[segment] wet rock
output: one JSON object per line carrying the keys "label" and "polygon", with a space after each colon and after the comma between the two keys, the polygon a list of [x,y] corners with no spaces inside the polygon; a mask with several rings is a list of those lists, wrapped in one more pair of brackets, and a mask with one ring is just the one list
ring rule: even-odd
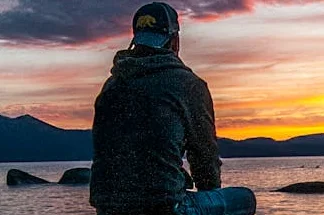
{"label": "wet rock", "polygon": [[33,184],[45,184],[50,183],[49,181],[42,179],[32,175],[20,170],[16,169],[10,169],[7,174],[7,181],[6,181],[8,186],[22,185]]}
{"label": "wet rock", "polygon": [[58,184],[88,184],[90,181],[90,177],[91,173],[89,168],[75,168],[65,171],[63,175],[59,181]]}
{"label": "wet rock", "polygon": [[305,183],[300,183],[292,184],[288,186],[284,187],[274,191],[275,192],[286,192],[291,193],[310,194],[324,194],[324,182],[303,182]]}

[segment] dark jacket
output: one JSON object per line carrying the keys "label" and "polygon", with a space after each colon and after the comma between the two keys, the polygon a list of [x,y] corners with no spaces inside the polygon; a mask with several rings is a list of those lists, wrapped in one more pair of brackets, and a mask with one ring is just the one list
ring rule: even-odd
{"label": "dark jacket", "polygon": [[90,204],[97,208],[105,207],[107,211],[126,212],[136,209],[162,204],[174,204],[181,201],[185,194],[185,179],[181,170],[183,153],[187,150],[187,158],[191,166],[191,173],[197,188],[201,190],[207,190],[220,187],[220,163],[215,133],[213,103],[206,83],[192,72],[173,52],[163,49],[147,55],[140,54],[133,50],[127,50],[118,52],[114,59],[114,65],[111,71],[112,75],[106,82],[96,100],[95,107],[95,116],[93,126],[93,141],[94,151],[90,189]]}

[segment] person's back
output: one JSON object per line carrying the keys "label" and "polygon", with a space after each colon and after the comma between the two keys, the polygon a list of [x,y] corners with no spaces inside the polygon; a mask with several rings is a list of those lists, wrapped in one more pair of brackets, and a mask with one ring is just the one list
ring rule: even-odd
{"label": "person's back", "polygon": [[[118,52],[114,60],[114,66],[111,71],[112,75],[105,84],[96,101],[93,129],[94,153],[90,189],[91,193],[90,201],[93,206],[107,214],[150,214],[158,211],[162,214],[172,213],[173,207],[182,202],[186,194],[184,173],[181,171],[184,152],[187,151],[187,158],[191,166],[191,173],[198,190],[211,190],[220,187],[220,161],[218,155],[215,132],[213,105],[206,83],[185,66],[177,55],[179,42],[177,33],[179,29],[176,22],[171,23],[171,18],[177,20],[176,12],[166,4],[154,3],[145,6],[136,13],[133,24],[135,36],[133,42],[136,48]],[[168,37],[151,41],[146,29],[163,20],[163,14],[156,18],[150,15],[153,9],[158,10],[153,14],[160,13],[172,14],[167,16]]]}

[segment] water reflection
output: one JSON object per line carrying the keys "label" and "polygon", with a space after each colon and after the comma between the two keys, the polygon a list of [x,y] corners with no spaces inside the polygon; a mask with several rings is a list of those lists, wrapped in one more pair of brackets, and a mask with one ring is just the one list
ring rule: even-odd
{"label": "water reflection", "polygon": [[[313,195],[278,193],[269,191],[294,183],[308,181],[324,181],[324,157],[309,157],[307,158],[271,158],[225,159],[223,161],[222,176],[223,186],[245,186],[251,188],[256,194],[258,203],[257,208],[257,215],[324,215],[323,210],[324,206],[323,195]],[[90,167],[90,162],[58,162],[54,163],[28,163],[0,164],[0,209],[1,215],[14,215],[18,214],[25,215],[35,214],[58,215],[56,214],[65,215],[69,214],[88,215],[95,214],[95,210],[88,204],[89,190],[88,186],[37,185],[15,188],[10,188],[5,185],[5,180],[6,172],[11,168],[17,168],[53,182],[58,181],[65,170],[77,167]]]}

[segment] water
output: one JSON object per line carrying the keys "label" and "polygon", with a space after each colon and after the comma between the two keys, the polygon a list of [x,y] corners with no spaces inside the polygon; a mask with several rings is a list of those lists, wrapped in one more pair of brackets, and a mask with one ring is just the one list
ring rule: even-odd
{"label": "water", "polygon": [[[324,157],[292,157],[290,158],[266,158],[224,159],[223,172],[222,176],[223,186],[246,186],[252,189],[256,194],[258,203],[257,210],[257,215],[324,215],[324,195],[311,195],[279,193],[268,192],[281,187],[293,183],[308,181],[324,181]],[[7,171],[12,168],[17,168],[32,174],[46,179],[53,182],[57,182],[66,169],[78,167],[90,167],[90,162],[44,162],[42,163],[0,163],[0,214],[3,215],[66,215],[70,214],[87,215],[95,215],[95,210],[88,204],[89,190],[89,186],[77,186],[39,185],[16,187],[8,187],[5,183],[5,179]],[[314,168],[319,165],[321,168]]]}

